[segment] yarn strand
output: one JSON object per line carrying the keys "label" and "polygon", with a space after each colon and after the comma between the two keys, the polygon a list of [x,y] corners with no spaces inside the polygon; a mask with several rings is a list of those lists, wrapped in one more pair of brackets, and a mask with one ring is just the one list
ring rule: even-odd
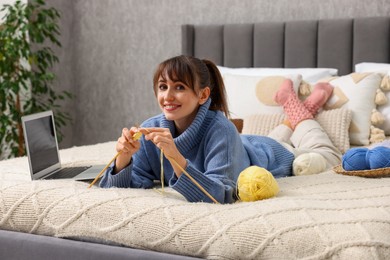
{"label": "yarn strand", "polygon": [[118,152],[111,160],[101,171],[90,184],[88,187],[89,188],[90,188],[94,185],[104,172],[115,159],[121,154],[122,150]]}
{"label": "yarn strand", "polygon": [[218,204],[220,204],[216,199],[201,186],[190,174],[186,171],[172,158],[165,155],[167,158],[171,159],[174,163],[194,184],[207,196],[215,203]]}
{"label": "yarn strand", "polygon": [[[172,158],[166,155],[164,156],[166,157],[176,165],[198,188],[216,204],[220,204],[216,199],[199,184],[190,174],[186,171]],[[122,151],[122,150],[117,153],[107,165],[103,169],[96,177],[93,181],[89,186],[88,188],[92,187],[95,183],[101,176],[103,173],[115,159],[119,156]],[[163,150],[159,148],[161,152],[160,155],[161,171],[160,175],[161,177],[162,193],[164,190],[164,179],[163,160],[164,154]],[[137,132],[137,133],[133,135],[133,140],[138,140],[141,136],[140,132]],[[147,129],[146,130],[149,132]]]}
{"label": "yarn strand", "polygon": [[[175,165],[191,180],[199,189],[215,203],[218,204],[220,204],[216,199],[201,186],[193,177],[178,164],[173,158],[166,155],[165,155],[170,161],[174,162]],[[160,149],[162,153],[160,155],[161,157],[159,158],[162,158],[163,154],[163,150],[159,148]],[[162,159],[159,160],[161,160],[161,166],[163,169]],[[146,129],[144,130],[148,131],[149,133],[151,132]],[[163,170],[162,173],[163,175]]]}
{"label": "yarn strand", "polygon": [[[104,172],[115,159],[121,154],[122,150],[120,150],[111,160],[101,171],[95,178],[88,187],[89,188],[90,188],[94,185]],[[132,140],[139,140],[141,138],[142,134],[143,133],[138,132],[134,134],[132,138],[134,139]]]}
{"label": "yarn strand", "polygon": [[161,164],[160,168],[161,166],[160,171],[160,178],[162,189],[162,193],[164,193],[164,175],[163,160],[164,154],[163,149],[159,150],[161,151],[160,154],[160,166]]}

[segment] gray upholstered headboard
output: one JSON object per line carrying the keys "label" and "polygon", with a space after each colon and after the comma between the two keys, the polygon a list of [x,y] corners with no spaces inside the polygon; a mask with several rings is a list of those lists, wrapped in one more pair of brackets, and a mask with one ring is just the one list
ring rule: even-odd
{"label": "gray upholstered headboard", "polygon": [[311,68],[318,67],[339,69],[339,76],[352,72],[355,64],[361,62],[390,62],[390,17],[371,17],[365,18],[326,20],[315,20],[280,22],[267,22],[251,24],[201,25],[182,25],[182,54],[211,59],[219,65],[230,67],[258,67],[301,68],[306,67]]}

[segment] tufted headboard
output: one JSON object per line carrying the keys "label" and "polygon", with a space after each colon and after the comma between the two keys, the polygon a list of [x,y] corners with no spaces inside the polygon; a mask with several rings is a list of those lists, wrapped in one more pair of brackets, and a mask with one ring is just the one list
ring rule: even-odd
{"label": "tufted headboard", "polygon": [[390,17],[367,17],[365,18],[293,21],[283,22],[266,22],[251,24],[199,25],[182,25],[182,54],[191,55],[201,58],[208,58],[220,65],[228,67],[248,67],[311,68],[319,67],[326,68],[337,68],[340,76],[353,71],[355,64],[361,62],[377,62],[390,63]]}

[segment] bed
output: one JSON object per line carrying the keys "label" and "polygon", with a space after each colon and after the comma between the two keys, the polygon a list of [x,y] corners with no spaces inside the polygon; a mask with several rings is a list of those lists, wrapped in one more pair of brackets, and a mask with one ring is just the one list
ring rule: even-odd
{"label": "bed", "polygon": [[[367,178],[337,174],[331,169],[315,175],[299,176],[278,179],[280,193],[275,197],[254,202],[239,202],[227,205],[203,203],[188,203],[181,195],[166,187],[163,193],[157,189],[144,190],[134,189],[101,189],[95,186],[88,190],[88,183],[66,180],[30,181],[27,158],[22,157],[0,161],[0,259],[189,259],[193,258],[212,259],[384,259],[390,258],[390,178]],[[352,73],[355,64],[363,62],[390,63],[390,17],[372,17],[353,19],[279,22],[255,24],[203,25],[182,25],[183,53],[214,60],[218,65],[231,68],[263,67],[272,68],[336,68],[340,76]],[[115,141],[93,145],[69,148],[60,151],[63,164],[68,165],[107,163],[115,153]],[[339,142],[340,149],[348,150],[349,146],[342,137],[348,129],[333,138]],[[244,119],[243,131],[255,131],[249,117]],[[335,127],[330,114],[323,119],[331,131]],[[348,118],[352,122],[351,116],[338,118],[340,125]]]}

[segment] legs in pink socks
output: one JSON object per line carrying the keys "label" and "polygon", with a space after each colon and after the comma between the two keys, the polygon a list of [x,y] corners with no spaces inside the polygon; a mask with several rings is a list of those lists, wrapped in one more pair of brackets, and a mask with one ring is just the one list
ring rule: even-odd
{"label": "legs in pink socks", "polygon": [[302,121],[308,119],[312,119],[313,115],[309,111],[298,98],[293,88],[293,84],[291,80],[287,79],[282,84],[278,91],[275,95],[274,99],[278,104],[282,105],[286,114],[291,125],[292,129],[295,129],[296,125]]}
{"label": "legs in pink socks", "polygon": [[312,92],[308,98],[302,103],[297,96],[293,88],[293,84],[291,80],[287,79],[282,84],[279,90],[275,95],[274,99],[278,104],[282,105],[290,123],[292,129],[295,129],[295,126],[302,121],[308,119],[313,119],[317,112],[322,107],[332,94],[333,88],[329,83],[317,83],[314,87]]}

